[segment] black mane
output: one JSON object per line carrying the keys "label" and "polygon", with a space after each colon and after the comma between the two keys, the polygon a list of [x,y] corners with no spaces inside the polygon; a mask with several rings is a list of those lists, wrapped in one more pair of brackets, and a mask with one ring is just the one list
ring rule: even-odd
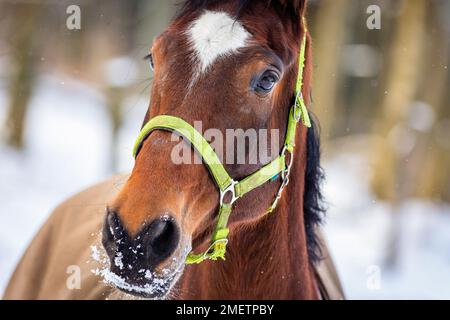
{"label": "black mane", "polygon": [[307,159],[305,177],[304,204],[304,219],[307,241],[308,253],[310,258],[313,263],[320,261],[322,257],[321,244],[317,232],[317,227],[321,224],[326,212],[326,208],[324,205],[323,196],[321,188],[325,176],[320,161],[321,155],[319,131],[315,120],[311,118],[312,122],[312,127],[308,129],[307,138]]}
{"label": "black mane", "polygon": [[[204,9],[209,5],[215,4],[218,3],[224,0],[188,0],[181,3],[181,8],[177,14],[176,17],[180,16],[200,10]],[[251,0],[239,0],[238,8],[236,13],[235,14],[238,18],[241,14],[243,12],[249,7]]]}

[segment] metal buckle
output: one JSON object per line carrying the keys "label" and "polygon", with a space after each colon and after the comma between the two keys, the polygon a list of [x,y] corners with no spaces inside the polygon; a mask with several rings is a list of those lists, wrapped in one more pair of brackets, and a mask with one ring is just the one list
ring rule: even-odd
{"label": "metal buckle", "polygon": [[274,200],[270,208],[269,207],[269,212],[272,212],[276,207],[280,199],[281,199],[283,190],[286,188],[290,181],[289,182],[289,177],[290,173],[293,163],[293,154],[289,151],[288,150],[286,146],[284,146],[281,154],[285,156],[285,162],[286,160],[286,156],[288,152],[290,156],[289,163],[285,163],[285,168],[281,171],[282,180],[281,184]]}
{"label": "metal buckle", "polygon": [[[286,146],[284,146],[281,154],[284,155],[285,159],[285,167],[281,173],[282,175],[282,179],[285,180],[288,175],[289,177],[289,174],[293,164],[293,154],[289,151],[288,150]],[[289,163],[286,163],[286,156],[289,152]]]}
{"label": "metal buckle", "polygon": [[[296,122],[298,122],[301,120],[301,116],[302,112],[301,108],[299,108],[299,103],[302,103],[298,100],[303,100],[304,98],[301,90],[297,93],[294,106],[294,115],[293,115]],[[298,112],[299,110],[301,112]],[[298,116],[297,114],[298,113]]]}
{"label": "metal buckle", "polygon": [[231,192],[231,197],[232,195],[230,202],[226,203],[227,204],[232,205],[238,198],[236,195],[235,189],[235,185],[239,182],[232,180],[231,183],[224,191],[220,190],[220,206],[221,206],[225,203],[224,199],[226,195],[230,192]]}

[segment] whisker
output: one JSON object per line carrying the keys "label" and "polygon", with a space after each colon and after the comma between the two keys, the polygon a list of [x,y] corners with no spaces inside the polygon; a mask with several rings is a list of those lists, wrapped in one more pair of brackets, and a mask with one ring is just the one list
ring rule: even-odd
{"label": "whisker", "polygon": [[[144,91],[148,89],[151,85],[151,82],[149,82],[140,92],[138,95],[138,98],[137,98],[135,103],[125,111],[125,114],[127,114],[133,110],[140,101],[143,98],[141,97]],[[152,80],[153,78],[153,77],[149,79]],[[142,82],[146,81],[148,80],[145,80]]]}

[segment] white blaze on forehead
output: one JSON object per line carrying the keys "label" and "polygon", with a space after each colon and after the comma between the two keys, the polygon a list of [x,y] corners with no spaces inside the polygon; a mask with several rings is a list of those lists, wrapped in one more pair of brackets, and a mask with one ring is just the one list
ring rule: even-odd
{"label": "white blaze on forehead", "polygon": [[205,71],[217,58],[236,52],[240,48],[245,47],[250,35],[240,23],[225,12],[221,12],[205,11],[199,18],[192,23],[188,30],[188,34],[189,40],[194,50],[201,65],[201,71]]}

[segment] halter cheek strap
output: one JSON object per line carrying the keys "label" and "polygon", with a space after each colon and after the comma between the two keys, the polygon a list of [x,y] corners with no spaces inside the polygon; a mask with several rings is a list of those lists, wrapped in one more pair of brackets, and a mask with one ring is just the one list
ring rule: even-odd
{"label": "halter cheek strap", "polygon": [[290,171],[293,161],[293,152],[295,145],[295,141],[297,125],[300,120],[307,128],[312,127],[302,93],[304,62],[305,64],[306,38],[305,32],[300,50],[298,75],[296,86],[296,100],[289,113],[285,142],[281,154],[271,162],[240,181],[236,181],[230,177],[219,158],[206,139],[194,128],[181,118],[167,115],[161,115],[153,118],[144,126],[137,139],[132,153],[136,158],[142,145],[152,131],[157,130],[165,130],[177,133],[189,141],[196,150],[202,157],[204,163],[209,170],[220,192],[220,203],[216,226],[212,236],[209,248],[204,252],[199,254],[189,253],[186,259],[186,264],[200,263],[207,259],[216,260],[220,258],[225,260],[226,246],[228,242],[227,238],[229,231],[227,226],[234,202],[252,190],[264,184],[281,176],[282,182],[273,204],[268,209],[269,214],[275,209],[284,189],[288,185]]}

